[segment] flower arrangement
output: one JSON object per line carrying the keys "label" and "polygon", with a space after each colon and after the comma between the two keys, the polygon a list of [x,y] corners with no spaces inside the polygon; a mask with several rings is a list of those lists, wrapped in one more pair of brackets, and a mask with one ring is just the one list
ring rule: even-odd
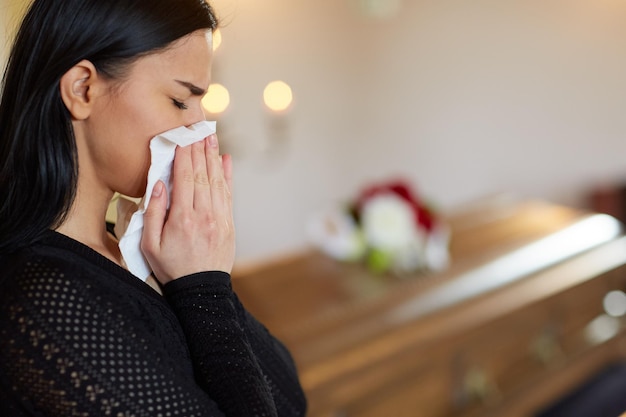
{"label": "flower arrangement", "polygon": [[449,230],[437,213],[418,198],[406,181],[398,180],[378,184],[365,188],[357,198],[340,208],[333,208],[314,218],[308,228],[313,244],[323,252],[332,257],[344,261],[364,261],[370,270],[377,273],[391,272],[401,275],[418,271],[436,271],[444,269],[448,264],[449,259],[448,252]]}

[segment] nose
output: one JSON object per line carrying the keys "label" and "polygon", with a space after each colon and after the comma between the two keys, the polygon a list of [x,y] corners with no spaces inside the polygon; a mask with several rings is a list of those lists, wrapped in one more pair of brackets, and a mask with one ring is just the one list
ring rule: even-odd
{"label": "nose", "polygon": [[185,125],[188,127],[198,122],[206,120],[206,117],[204,109],[202,105],[198,104],[199,105],[190,106],[187,112],[186,116]]}

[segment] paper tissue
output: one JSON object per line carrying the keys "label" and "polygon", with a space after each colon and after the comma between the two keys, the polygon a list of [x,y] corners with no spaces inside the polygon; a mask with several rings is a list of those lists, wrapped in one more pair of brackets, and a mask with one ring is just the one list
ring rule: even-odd
{"label": "paper tissue", "polygon": [[216,123],[212,121],[202,121],[188,127],[182,126],[157,135],[150,141],[151,163],[148,173],[147,186],[145,194],[138,206],[137,210],[130,216],[128,211],[137,208],[135,204],[126,199],[122,198],[118,201],[118,220],[114,230],[117,237],[122,236],[119,240],[119,247],[126,266],[131,273],[144,281],[149,277],[151,270],[140,248],[144,222],[143,217],[150,200],[153,188],[158,180],[162,181],[165,185],[169,200],[171,189],[171,182],[170,178],[175,152],[177,146],[184,147],[207,137],[216,132]]}

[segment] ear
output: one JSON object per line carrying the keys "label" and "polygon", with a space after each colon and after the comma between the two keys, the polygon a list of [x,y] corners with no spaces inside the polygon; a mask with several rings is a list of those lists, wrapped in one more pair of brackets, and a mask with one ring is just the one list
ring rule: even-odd
{"label": "ear", "polygon": [[74,120],[83,120],[89,117],[93,107],[100,81],[96,68],[90,61],[82,60],[65,73],[60,80],[60,91],[63,102]]}

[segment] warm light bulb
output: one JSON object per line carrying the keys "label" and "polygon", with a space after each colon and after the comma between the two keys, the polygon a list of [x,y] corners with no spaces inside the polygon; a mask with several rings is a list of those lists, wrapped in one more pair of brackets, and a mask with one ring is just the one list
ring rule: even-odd
{"label": "warm light bulb", "polygon": [[213,31],[213,51],[216,51],[219,47],[221,45],[222,39],[221,31],[218,29],[217,29]]}
{"label": "warm light bulb", "polygon": [[278,112],[286,110],[291,104],[293,100],[292,89],[284,82],[279,80],[271,82],[265,87],[263,95],[266,106],[273,111]]}
{"label": "warm light bulb", "polygon": [[229,105],[230,101],[230,96],[228,91],[223,85],[215,83],[216,84],[211,84],[206,95],[202,98],[202,104],[206,111],[212,114],[217,114],[221,113],[225,111]]}

